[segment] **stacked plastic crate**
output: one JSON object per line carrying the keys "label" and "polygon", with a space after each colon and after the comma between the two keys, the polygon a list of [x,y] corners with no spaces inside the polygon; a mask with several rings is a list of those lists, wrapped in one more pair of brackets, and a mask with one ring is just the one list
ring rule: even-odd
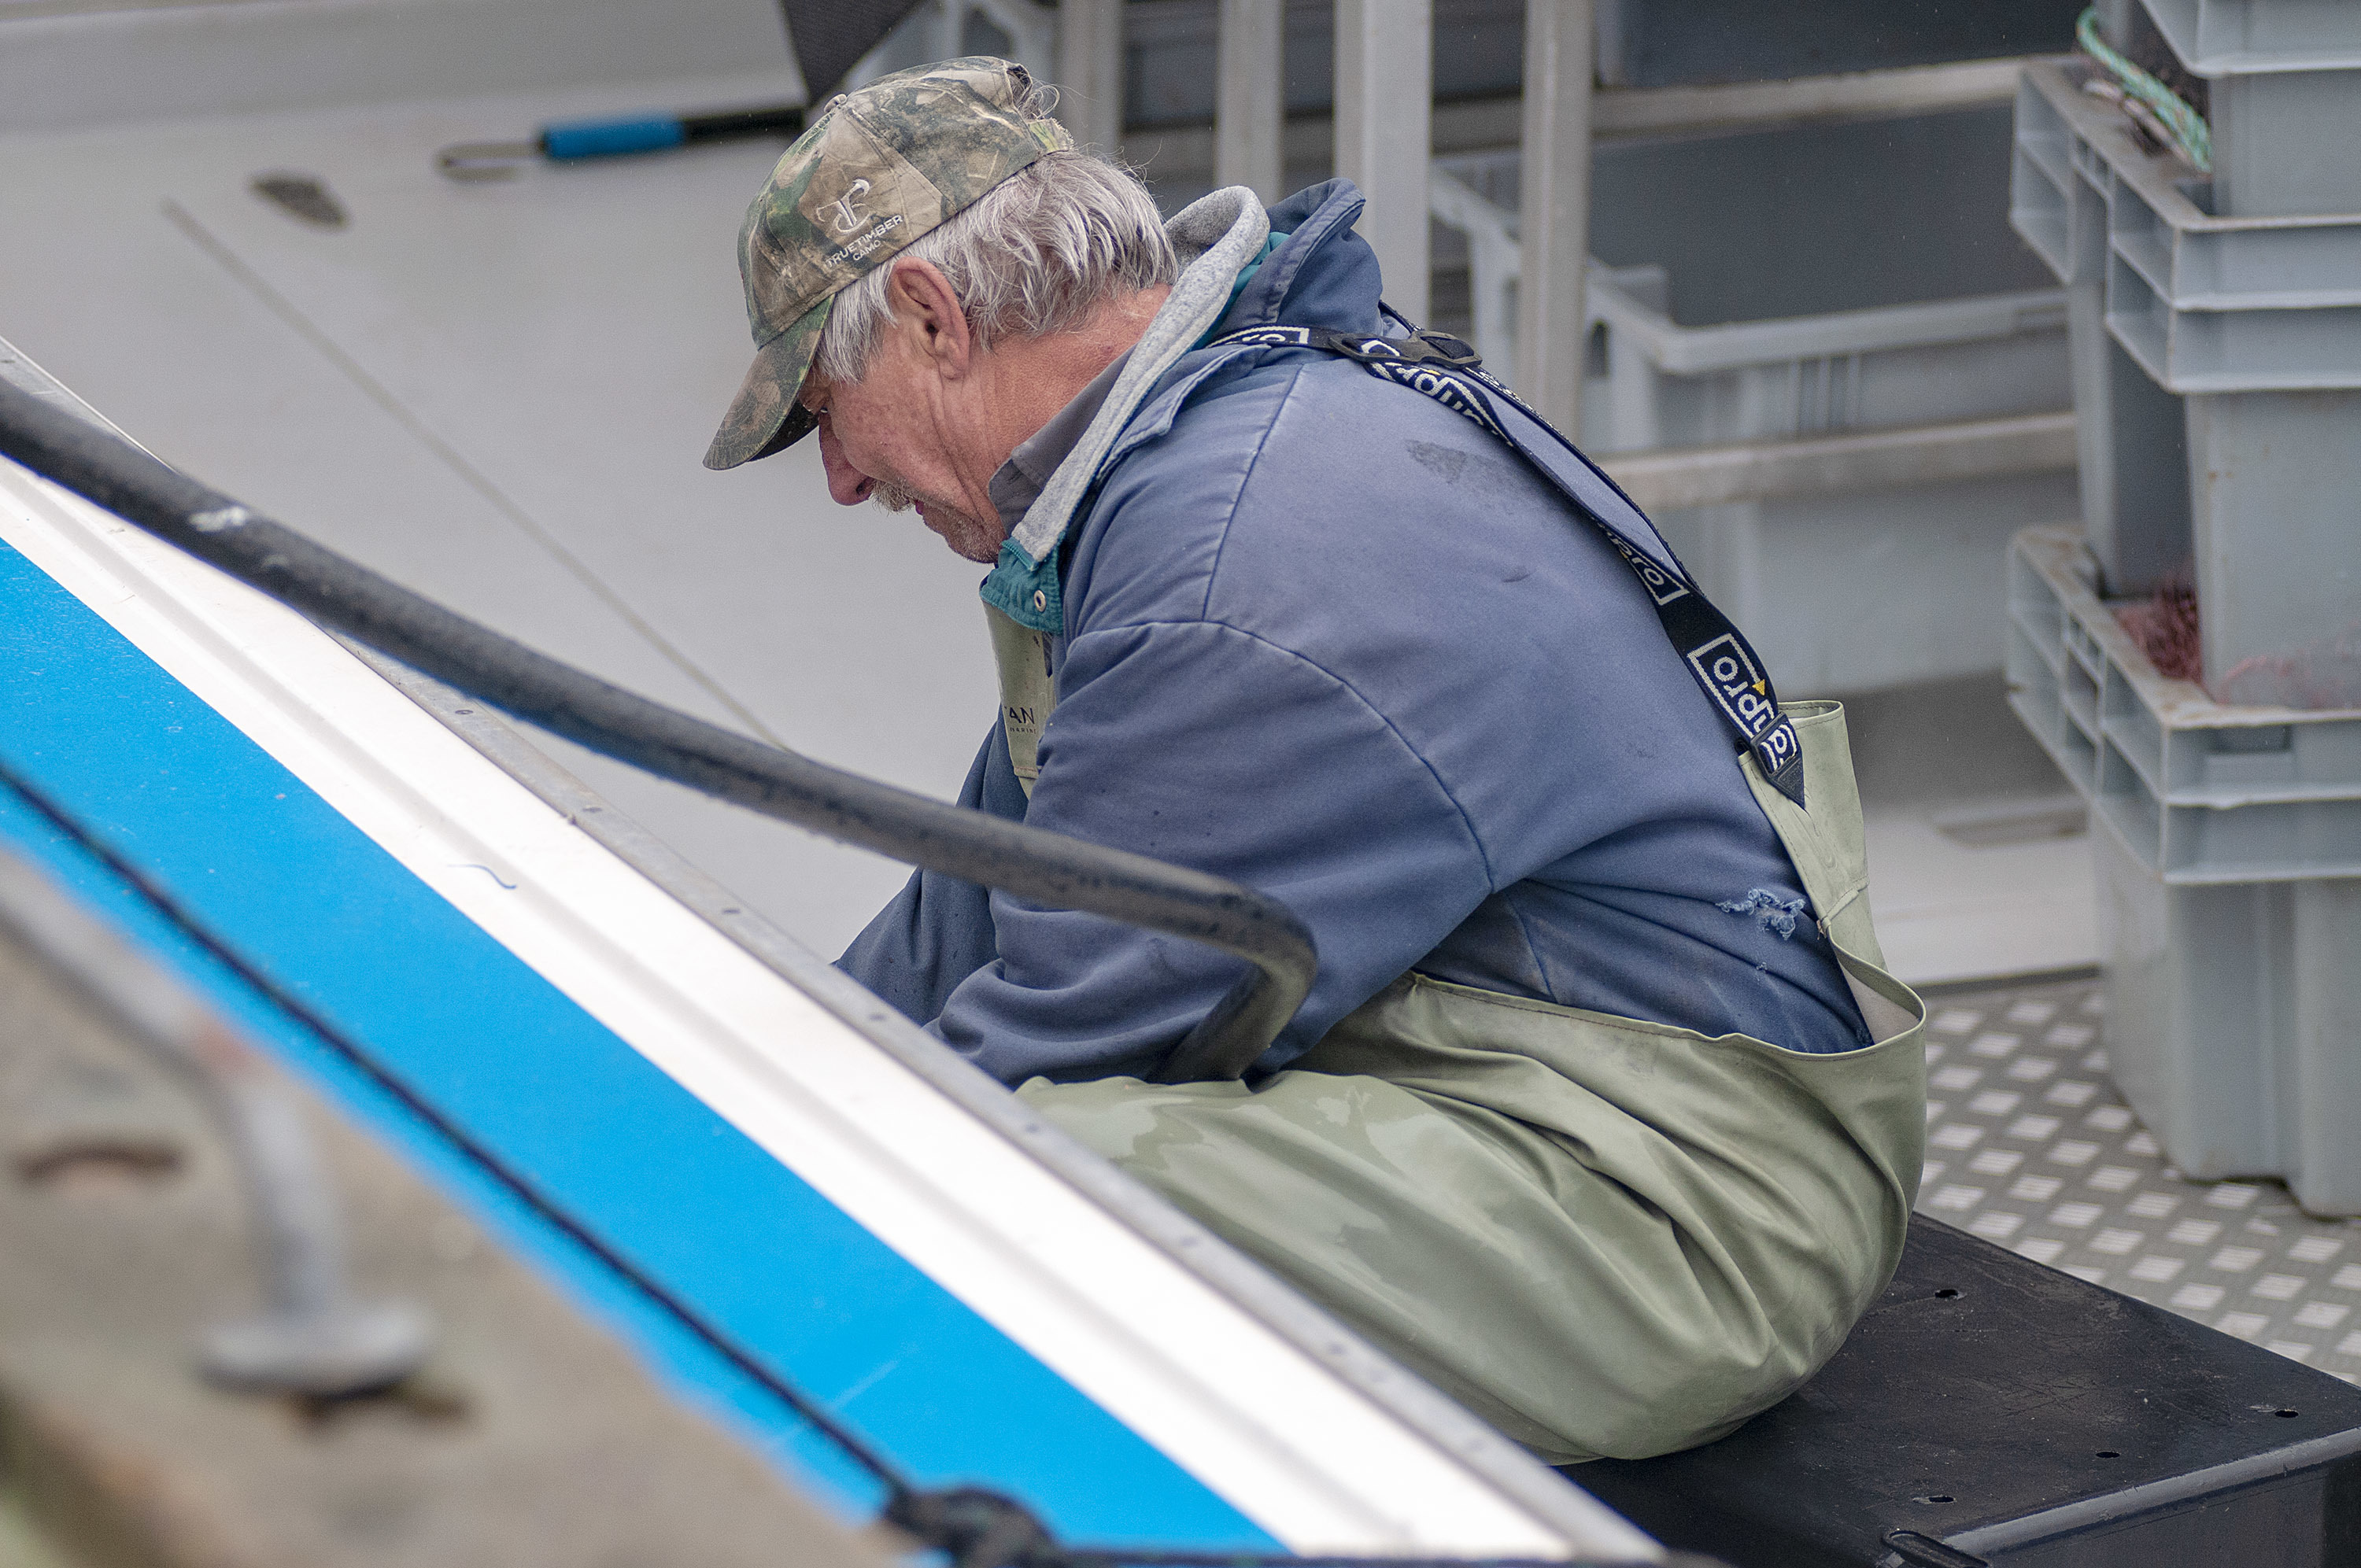
{"label": "stacked plastic crate", "polygon": [[[2006,104],[1602,141],[1593,159],[1588,360],[1580,442],[1628,482],[1634,453],[1719,477],[1755,465],[1756,479],[1726,487],[1634,485],[1657,526],[1777,671],[1783,690],[1800,696],[1844,695],[1991,673],[2000,662],[2001,551],[2018,528],[2075,515],[2064,297],[2007,231]],[[1430,204],[1440,225],[1467,236],[1475,345],[1495,363],[1509,363],[1516,284],[1518,156],[1505,151],[1438,159]]]}
{"label": "stacked plastic crate", "polygon": [[2030,528],[2012,542],[2008,667],[2014,706],[2092,806],[2114,1072],[2128,1100],[2191,1176],[2280,1175],[2315,1212],[2361,1213],[2361,5],[2298,0],[2113,0],[2095,19],[2100,55],[2159,38],[2206,101],[2193,137],[2173,136],[2174,105],[2123,107],[2125,73],[2092,57],[2028,68],[2017,104],[2012,221],[2067,286],[2085,529]]}

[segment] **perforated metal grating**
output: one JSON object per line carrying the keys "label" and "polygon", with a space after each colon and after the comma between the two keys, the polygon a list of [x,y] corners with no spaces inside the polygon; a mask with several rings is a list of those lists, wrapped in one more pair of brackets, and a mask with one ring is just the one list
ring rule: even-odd
{"label": "perforated metal grating", "polygon": [[2260,1180],[2198,1182],[2181,1177],[2109,1080],[2103,993],[2093,979],[1943,993],[1928,1002],[1929,1143],[1919,1209],[2034,1260],[2158,1305],[2361,1385],[2361,1222],[2307,1217],[2281,1184]]}

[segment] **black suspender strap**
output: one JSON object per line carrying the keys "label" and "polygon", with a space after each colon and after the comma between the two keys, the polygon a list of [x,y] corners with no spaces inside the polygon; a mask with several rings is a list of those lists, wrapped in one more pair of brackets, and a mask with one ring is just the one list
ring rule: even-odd
{"label": "black suspender strap", "polygon": [[1805,806],[1801,749],[1791,722],[1782,714],[1768,672],[1739,629],[1706,598],[1668,550],[1661,560],[1605,517],[1536,454],[1493,401],[1500,399],[1570,453],[1644,524],[1646,519],[1595,465],[1498,379],[1483,370],[1472,347],[1447,334],[1422,331],[1397,340],[1297,326],[1266,326],[1229,334],[1206,347],[1263,347],[1308,348],[1353,359],[1371,374],[1422,393],[1481,426],[1521,455],[1592,523],[1631,567],[1653,604],[1664,629],[1693,676],[1732,731],[1741,750],[1752,752],[1767,781],[1799,807]]}

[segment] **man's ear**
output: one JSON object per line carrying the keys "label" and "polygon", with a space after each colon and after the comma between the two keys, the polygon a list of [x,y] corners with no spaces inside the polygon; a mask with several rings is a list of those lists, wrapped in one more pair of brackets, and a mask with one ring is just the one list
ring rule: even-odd
{"label": "man's ear", "polygon": [[906,334],[908,345],[934,365],[948,378],[959,378],[968,374],[976,347],[965,313],[947,278],[928,261],[905,258],[889,263],[888,300],[897,329]]}

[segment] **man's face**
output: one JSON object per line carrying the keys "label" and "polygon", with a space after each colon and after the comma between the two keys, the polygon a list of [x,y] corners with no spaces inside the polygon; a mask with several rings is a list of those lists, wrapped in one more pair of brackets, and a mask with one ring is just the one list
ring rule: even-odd
{"label": "man's face", "polygon": [[958,493],[944,450],[930,444],[924,387],[896,386],[881,351],[860,383],[834,383],[814,369],[807,375],[801,400],[818,418],[817,435],[832,498],[848,506],[868,500],[894,512],[915,509],[923,521],[961,556],[987,565],[995,560],[1005,532],[996,513],[979,519],[951,498]]}
{"label": "man's face", "polygon": [[894,312],[859,382],[833,382],[815,367],[807,376],[799,399],[814,414],[831,495],[842,505],[871,499],[894,511],[910,508],[960,555],[983,565],[995,561],[1005,532],[988,497],[988,477],[1006,452],[993,449],[983,358],[947,280],[927,262],[895,262],[888,296]]}

